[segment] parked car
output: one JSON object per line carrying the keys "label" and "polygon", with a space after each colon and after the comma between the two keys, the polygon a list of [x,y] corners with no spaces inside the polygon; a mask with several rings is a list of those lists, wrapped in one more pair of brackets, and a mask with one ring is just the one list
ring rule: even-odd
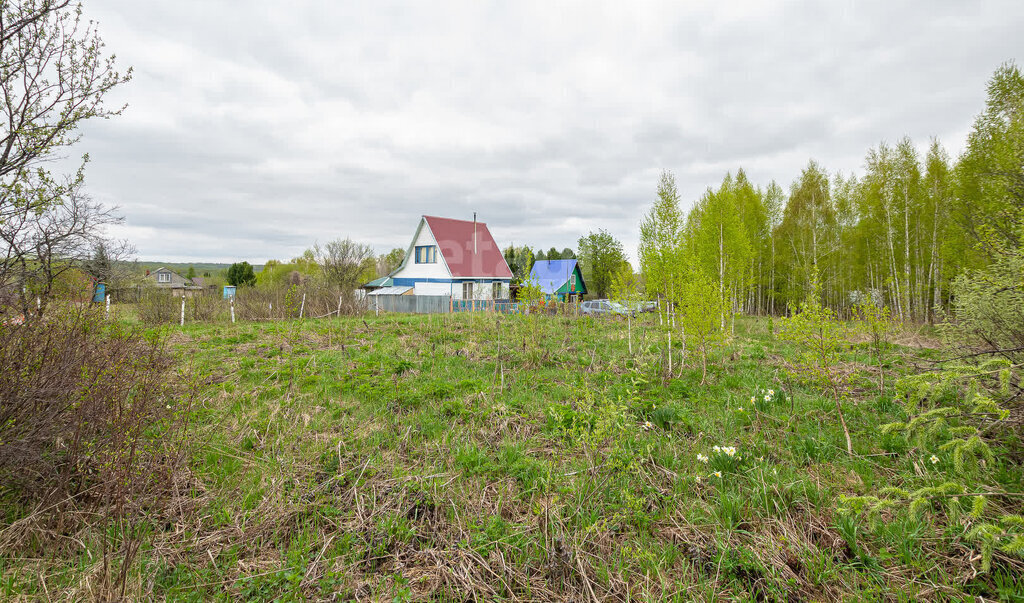
{"label": "parked car", "polygon": [[657,302],[648,301],[633,302],[630,306],[633,311],[634,315],[641,313],[648,313],[655,312],[658,307]]}
{"label": "parked car", "polygon": [[605,299],[600,300],[593,300],[581,302],[580,309],[583,314],[592,315],[620,315],[624,316],[628,314],[636,314],[621,304]]}

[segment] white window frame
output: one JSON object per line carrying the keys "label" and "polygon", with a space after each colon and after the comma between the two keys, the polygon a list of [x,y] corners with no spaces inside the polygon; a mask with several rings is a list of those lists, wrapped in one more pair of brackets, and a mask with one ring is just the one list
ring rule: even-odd
{"label": "white window frame", "polygon": [[475,284],[472,282],[463,282],[463,299],[470,300],[474,299],[474,288]]}
{"label": "white window frame", "polygon": [[502,282],[498,281],[494,281],[492,285],[492,299],[498,300],[502,298],[503,289]]}
{"label": "white window frame", "polygon": [[156,276],[157,276],[157,283],[171,283],[171,274],[167,272],[158,272]]}

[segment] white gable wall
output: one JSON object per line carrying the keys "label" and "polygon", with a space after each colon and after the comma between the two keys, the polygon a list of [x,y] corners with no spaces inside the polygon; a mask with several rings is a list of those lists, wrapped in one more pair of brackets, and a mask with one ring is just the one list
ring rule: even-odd
{"label": "white gable wall", "polygon": [[451,275],[445,263],[440,248],[436,254],[437,262],[430,264],[416,264],[415,247],[427,245],[437,246],[436,241],[425,221],[421,219],[420,227],[417,235],[409,249],[405,263],[401,268],[391,275],[394,278],[428,278],[449,279]]}

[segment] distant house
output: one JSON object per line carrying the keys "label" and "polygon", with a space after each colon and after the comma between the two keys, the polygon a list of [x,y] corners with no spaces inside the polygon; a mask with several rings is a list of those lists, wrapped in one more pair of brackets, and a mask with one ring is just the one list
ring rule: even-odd
{"label": "distant house", "polygon": [[203,287],[167,268],[162,267],[146,275],[147,282],[156,286],[157,288],[169,290],[174,296],[179,297],[183,295],[188,296],[194,295],[202,291]]}
{"label": "distant house", "polygon": [[535,262],[531,270],[530,279],[537,283],[547,298],[555,298],[561,301],[574,298],[580,298],[588,292],[577,259],[567,259],[565,260],[540,260]]}
{"label": "distant house", "polygon": [[482,222],[427,216],[423,216],[419,222],[402,264],[380,283],[383,287],[370,292],[369,295],[384,294],[442,295],[455,299],[478,300],[509,299],[509,285],[513,275],[486,224]]}

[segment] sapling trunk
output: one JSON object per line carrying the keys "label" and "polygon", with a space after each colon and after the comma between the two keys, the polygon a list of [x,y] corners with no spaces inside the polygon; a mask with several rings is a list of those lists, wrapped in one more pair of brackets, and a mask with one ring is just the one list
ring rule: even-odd
{"label": "sapling trunk", "polygon": [[846,441],[848,455],[853,456],[852,441],[846,422],[837,391],[835,393],[834,399],[839,417]]}

